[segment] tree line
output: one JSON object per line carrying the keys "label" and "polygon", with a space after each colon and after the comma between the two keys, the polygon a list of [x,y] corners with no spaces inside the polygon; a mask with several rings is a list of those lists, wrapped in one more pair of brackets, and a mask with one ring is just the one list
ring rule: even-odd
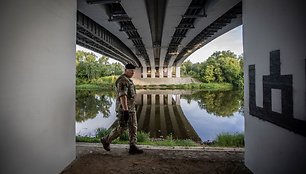
{"label": "tree line", "polygon": [[[230,51],[217,51],[212,54],[208,59],[202,62],[198,63],[193,63],[189,60],[184,62],[181,66],[181,74],[184,78],[184,76],[190,76],[204,83],[230,83],[234,86],[238,88],[243,88],[243,59],[242,55],[238,56]],[[113,84],[115,77],[123,73],[123,65],[119,63],[109,63],[109,58],[105,56],[98,58],[93,53],[89,53],[84,51],[76,51],[76,72],[77,84]]]}
{"label": "tree line", "polygon": [[76,53],[76,72],[77,84],[96,83],[100,81],[106,80],[102,77],[121,75],[123,72],[123,66],[119,63],[109,63],[109,58],[105,56],[103,56],[99,58],[97,58],[97,56],[92,53],[90,53],[83,51],[78,50]]}
{"label": "tree line", "polygon": [[243,88],[243,74],[244,76],[243,67],[243,59],[242,55],[238,56],[230,51],[216,51],[206,60],[200,63],[193,63],[189,60],[184,62],[181,66],[181,76],[190,76],[197,79],[202,82],[207,83],[215,82],[216,83],[224,83],[224,82],[233,84],[236,88]]}

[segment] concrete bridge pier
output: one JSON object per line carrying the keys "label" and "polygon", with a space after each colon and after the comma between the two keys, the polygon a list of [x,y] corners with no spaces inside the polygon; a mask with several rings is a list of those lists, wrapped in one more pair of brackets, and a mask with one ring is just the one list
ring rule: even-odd
{"label": "concrete bridge pier", "polygon": [[274,0],[256,1],[250,0],[243,0],[243,29],[245,68],[245,94],[245,164],[253,173],[257,174],[278,173],[276,174],[297,173],[306,173],[306,109],[305,77],[306,55],[305,47],[306,43],[306,10],[306,2],[302,0],[293,2],[285,0],[276,1]]}
{"label": "concrete bridge pier", "polygon": [[76,0],[31,0],[27,1],[13,0],[0,0],[1,39],[0,46],[1,57],[0,60],[0,79],[1,83],[0,116],[0,133],[1,143],[0,148],[1,174],[15,174],[19,173],[28,174],[51,174],[58,173],[64,169],[75,157],[75,63],[76,29]]}
{"label": "concrete bridge pier", "polygon": [[[173,78],[173,69],[175,69],[175,76],[176,78],[180,78],[180,66],[174,66],[176,67],[170,66],[171,67],[163,68],[159,68],[157,73],[155,68],[151,68],[148,72],[147,68],[136,69],[135,73],[133,77],[136,78],[148,78],[147,74],[149,73],[150,74],[150,78],[164,78],[165,74],[167,78]],[[155,75],[157,74],[158,76]]]}

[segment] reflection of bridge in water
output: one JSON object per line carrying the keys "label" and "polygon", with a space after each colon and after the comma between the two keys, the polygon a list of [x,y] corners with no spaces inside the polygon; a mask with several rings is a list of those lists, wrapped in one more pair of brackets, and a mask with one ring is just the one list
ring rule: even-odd
{"label": "reflection of bridge in water", "polygon": [[161,92],[156,91],[151,93],[139,93],[137,97],[137,101],[138,107],[137,111],[138,127],[139,131],[149,132],[151,137],[158,138],[164,138],[172,134],[173,138],[182,139],[191,139],[195,141],[201,141],[201,140],[189,122],[186,118],[180,105],[180,94],[168,94],[165,91]]}

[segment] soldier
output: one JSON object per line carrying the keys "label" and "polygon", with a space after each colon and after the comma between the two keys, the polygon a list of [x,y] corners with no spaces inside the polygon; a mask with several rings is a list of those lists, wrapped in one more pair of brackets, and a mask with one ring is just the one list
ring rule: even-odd
{"label": "soldier", "polygon": [[117,127],[112,130],[110,134],[102,138],[101,137],[101,142],[105,150],[110,151],[110,143],[119,136],[129,127],[129,141],[130,145],[129,154],[140,154],[144,152],[136,146],[137,126],[136,108],[135,107],[136,90],[133,82],[130,78],[133,76],[135,67],[133,64],[127,64],[125,67],[125,71],[117,80],[115,84],[116,94],[117,95],[116,102],[116,111],[118,119],[118,123]]}

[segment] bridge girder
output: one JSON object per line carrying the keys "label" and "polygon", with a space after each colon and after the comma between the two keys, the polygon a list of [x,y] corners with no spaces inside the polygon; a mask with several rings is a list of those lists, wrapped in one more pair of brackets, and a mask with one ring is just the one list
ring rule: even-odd
{"label": "bridge girder", "polygon": [[[241,0],[128,0],[124,1],[116,0],[78,0],[77,44],[110,57],[123,63],[131,62],[142,68],[150,67],[151,69],[175,66],[180,66],[185,59],[195,51],[229,30],[242,24],[241,16],[242,12],[242,4]],[[90,25],[80,24],[79,18],[80,16],[90,22]],[[96,34],[96,28],[99,28],[98,34],[103,31],[102,36],[107,35],[106,39]]]}

